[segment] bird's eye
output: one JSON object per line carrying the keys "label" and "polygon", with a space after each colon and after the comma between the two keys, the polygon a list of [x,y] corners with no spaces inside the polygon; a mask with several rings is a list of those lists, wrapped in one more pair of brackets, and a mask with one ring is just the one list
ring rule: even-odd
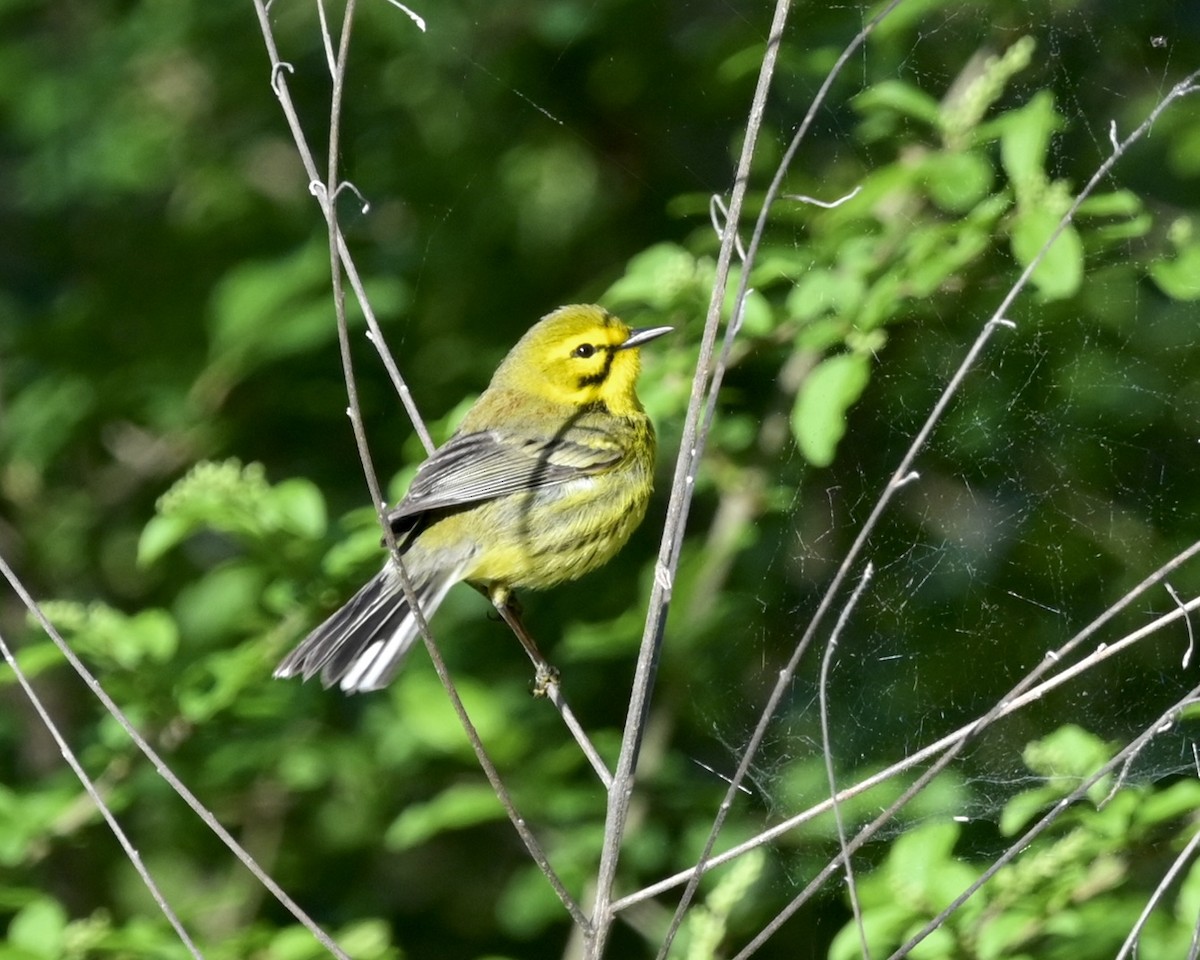
{"label": "bird's eye", "polygon": [[576,347],[573,352],[573,356],[585,359],[592,357],[596,351],[596,347],[588,343],[583,343]]}

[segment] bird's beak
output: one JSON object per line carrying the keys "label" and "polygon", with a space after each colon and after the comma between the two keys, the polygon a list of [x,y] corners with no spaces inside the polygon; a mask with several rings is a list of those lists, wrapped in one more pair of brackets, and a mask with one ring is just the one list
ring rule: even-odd
{"label": "bird's beak", "polygon": [[638,347],[673,330],[671,326],[655,327],[632,329],[627,340],[620,344],[616,349],[621,350]]}

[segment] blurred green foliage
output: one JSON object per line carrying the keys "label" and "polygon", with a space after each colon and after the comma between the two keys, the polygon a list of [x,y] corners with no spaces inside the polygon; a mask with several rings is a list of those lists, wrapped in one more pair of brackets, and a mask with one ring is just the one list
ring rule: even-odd
{"label": "blurred green foliage", "polygon": [[[65,8],[14,0],[0,6],[0,158],[9,186],[0,213],[0,546],[62,633],[182,779],[354,957],[561,957],[569,923],[488,790],[438,681],[421,655],[383,694],[357,698],[269,679],[275,661],[380,563],[379,534],[351,437],[333,327],[325,233],[268,83],[268,63],[250,5],[102,1]],[[1078,3],[908,2],[887,19],[839,81],[789,174],[754,265],[684,548],[641,774],[644,800],[622,858],[623,891],[690,865],[769,686],[900,455],[977,333],[1109,150],[1109,122],[1127,134],[1200,55],[1198,27],[1168,1],[1106,6],[1102,24]],[[567,0],[498,4],[470,1],[428,9],[425,35],[387,3],[360,4],[346,89],[340,167],[371,204],[341,196],[342,223],[393,352],[440,440],[530,322],[563,301],[600,299],[635,324],[673,323],[678,334],[646,351],[641,393],[661,433],[660,491],[667,489],[716,261],[708,197],[727,191],[770,20],[767,7]],[[905,489],[870,545],[878,573],[839,649],[832,680],[839,781],[870,773],[981,712],[1031,665],[1197,534],[1195,469],[1200,143],[1196,97],[1171,108],[1057,238],[918,464],[922,481]],[[5,668],[0,685],[0,959],[186,956]],[[917,800],[902,826],[864,854],[879,867],[862,885],[873,937],[893,944],[976,873],[946,816],[968,808],[1012,831],[1050,798],[1048,766],[1020,763],[1023,746],[1073,718],[1097,736],[1067,745],[1077,761],[1134,730],[1186,681],[1175,651],[1155,647],[1093,672],[1095,686],[1016,717]],[[294,960],[323,954],[198,822],[65,669],[55,648],[6,593],[0,628],[206,956]],[[478,731],[566,884],[583,896],[600,847],[605,795],[555,714],[528,694],[527,664],[479,596],[455,590],[432,625]],[[943,932],[987,957],[1069,938],[1100,911],[1127,927],[1158,876],[1127,864],[1176,849],[1182,787],[1144,785],[1064,822],[1059,834]],[[663,494],[621,558],[582,583],[526,600],[530,625],[564,675],[567,695],[603,754],[614,758],[664,504]],[[677,955],[717,956],[756,931],[837,849],[827,817],[706,881]],[[739,840],[825,795],[811,677],[804,669],[721,841]],[[869,10],[836,7],[794,10],[751,182],[750,217],[812,95]],[[271,15],[301,117],[318,157],[326,150],[329,84],[314,5],[275,0]],[[397,498],[423,454],[353,314],[354,356],[374,461]],[[761,956],[853,956],[841,898],[827,895],[783,929]],[[612,956],[643,956],[665,927],[669,894],[619,930]],[[895,782],[845,806],[862,823],[904,788]],[[1052,915],[1074,882],[1095,882],[1095,896]],[[937,886],[898,897],[896,876]],[[1052,857],[1062,876],[1020,880]],[[1182,916],[1195,898],[1195,870],[1178,896]],[[1173,945],[1178,927],[1162,919],[1153,936]],[[1200,578],[1182,569],[1171,581],[1183,593]]]}

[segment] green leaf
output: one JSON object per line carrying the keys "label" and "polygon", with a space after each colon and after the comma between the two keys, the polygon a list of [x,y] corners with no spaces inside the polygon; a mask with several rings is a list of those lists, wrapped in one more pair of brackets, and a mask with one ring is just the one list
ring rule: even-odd
{"label": "green leaf", "polygon": [[9,945],[27,950],[35,957],[58,958],[62,956],[68,917],[64,909],[58,902],[48,898],[43,898],[32,902],[21,909],[9,924],[7,941]]}
{"label": "green leaf", "polygon": [[1027,744],[1022,756],[1023,762],[1033,773],[1049,778],[1065,778],[1077,780],[1090,776],[1111,759],[1113,751],[1102,739],[1075,724],[1064,724],[1046,736]]}
{"label": "green leaf", "polygon": [[[1045,300],[1063,299],[1076,293],[1082,284],[1084,263],[1082,243],[1078,231],[1069,223],[1057,237],[1034,269],[1031,280]],[[1018,210],[1014,218],[1011,235],[1012,252],[1022,267],[1028,266],[1040,252],[1060,221],[1061,215],[1055,209],[1033,205]]]}
{"label": "green leaf", "polygon": [[184,540],[191,532],[193,526],[186,518],[175,516],[157,516],[152,518],[143,529],[138,541],[137,552],[137,561],[140,566],[146,567],[151,565]]}
{"label": "green leaf", "polygon": [[327,519],[324,499],[319,489],[311,482],[302,478],[292,478],[275,485],[272,492],[272,501],[278,513],[279,529],[312,540],[320,539],[326,533]]}
{"label": "green leaf", "polygon": [[1150,276],[1166,295],[1176,300],[1189,301],[1200,299],[1200,242],[1181,247],[1174,259],[1159,261],[1150,266]]}
{"label": "green leaf", "polygon": [[327,523],[324,502],[319,490],[309,481],[302,479],[285,480],[274,486],[268,484],[262,464],[243,465],[235,459],[200,463],[168,490],[157,502],[158,515],[146,525],[139,540],[138,557],[141,563],[151,563],[195,532],[216,530],[233,536],[247,544],[258,544],[276,535],[314,540],[323,536]]}
{"label": "green leaf", "polygon": [[425,842],[445,831],[459,829],[503,818],[503,809],[491,787],[485,784],[461,784],[446,789],[429,802],[410,805],[391,823],[384,836],[384,844],[390,850],[405,850]]}
{"label": "green leaf", "polygon": [[179,635],[174,619],[163,609],[147,609],[131,616],[101,603],[84,605],[63,601],[53,601],[43,604],[43,609],[49,619],[69,640],[77,652],[106,661],[126,670],[131,670],[146,661],[161,663],[170,659],[178,649]]}
{"label": "green leaf", "polygon": [[[25,642],[15,653],[16,661],[22,673],[29,679],[36,677],[45,671],[64,663],[63,657],[57,646],[49,640],[38,642]],[[11,670],[0,670],[0,687],[17,683],[17,674]],[[0,863],[4,859],[0,855]]]}
{"label": "green leaf", "polygon": [[81,376],[47,376],[33,381],[10,400],[0,419],[0,450],[8,461],[24,461],[40,473],[56,460],[84,420],[92,414],[97,402],[93,386]]}
{"label": "green leaf", "polygon": [[[749,290],[744,301],[742,317],[742,331],[749,336],[765,336],[776,327],[774,313],[767,299],[759,291]],[[726,316],[731,318],[738,285],[734,282],[727,288],[724,307]]]}
{"label": "green leaf", "polygon": [[791,417],[793,433],[804,456],[816,466],[827,466],[833,460],[837,445],[846,431],[846,411],[861,395],[870,377],[870,358],[862,354],[840,354],[822,361],[807,377],[796,398]]}
{"label": "green leaf", "polygon": [[1078,216],[1110,217],[1131,218],[1140,215],[1144,208],[1141,198],[1130,190],[1117,190],[1090,196],[1081,203],[1077,211]]}
{"label": "green leaf", "polygon": [[1060,789],[1044,786],[1022,791],[1011,798],[1004,806],[999,819],[998,826],[1002,836],[1014,836],[1029,823],[1041,811],[1060,799],[1063,794]]}
{"label": "green leaf", "polygon": [[862,115],[883,111],[892,112],[922,120],[932,126],[938,122],[939,106],[937,100],[925,92],[902,81],[896,80],[885,80],[868,88],[853,98],[852,105]]}
{"label": "green leaf", "polygon": [[1134,812],[1135,821],[1143,825],[1152,825],[1188,816],[1200,809],[1200,782],[1193,780],[1184,780],[1160,790],[1155,791],[1141,801]]}
{"label": "green leaf", "polygon": [[[849,269],[814,268],[805,273],[788,294],[785,304],[785,308],[789,316],[799,321],[806,323],[828,315],[837,317],[844,333],[846,315],[854,313],[864,294],[864,284],[861,275]],[[840,336],[828,344],[835,342]]]}
{"label": "green leaf", "polygon": [[684,294],[694,289],[698,278],[698,264],[696,258],[680,246],[670,243],[660,243],[632,257],[627,265],[625,275],[616,281],[603,296],[604,302],[619,306],[626,304],[642,304],[658,309],[665,309],[673,305]]}
{"label": "green leaf", "polygon": [[974,151],[930,154],[922,165],[922,173],[927,191],[932,201],[943,210],[952,213],[962,213],[972,209],[988,195],[995,183],[995,171],[986,157]]}
{"label": "green leaf", "polygon": [[340,947],[349,955],[362,960],[381,960],[386,957],[399,958],[398,951],[393,947],[389,923],[380,919],[368,918],[351,923],[338,932],[337,941]]}
{"label": "green leaf", "polygon": [[1011,45],[1001,56],[984,56],[978,53],[969,63],[942,103],[939,120],[945,142],[950,146],[957,147],[967,142],[991,107],[1003,94],[1011,78],[1028,67],[1037,45],[1033,37],[1023,36]]}
{"label": "green leaf", "polygon": [[1001,132],[1001,162],[1021,203],[1034,199],[1049,180],[1045,172],[1046,157],[1051,135],[1063,124],[1054,106],[1053,94],[1045,90],[1035,95],[1025,107],[1009,112],[998,122]]}
{"label": "green leaf", "polygon": [[923,251],[924,257],[906,257],[906,261],[913,260],[908,276],[909,296],[916,298],[931,296],[948,280],[959,273],[965,266],[984,255],[991,245],[991,238],[986,231],[977,227],[969,221],[962,221],[949,232],[940,231],[931,238],[933,242]]}
{"label": "green leaf", "polygon": [[258,644],[246,643],[228,650],[210,654],[184,673],[177,694],[177,702],[181,715],[192,723],[203,723],[236,703],[240,694],[249,687],[256,687],[269,681],[269,667]]}
{"label": "green leaf", "polygon": [[228,638],[245,636],[250,630],[260,607],[261,598],[267,586],[266,574],[260,565],[251,561],[233,560],[219,565],[181,590],[178,596],[175,608],[181,627],[191,642],[201,644],[228,642]]}
{"label": "green leaf", "polygon": [[[244,263],[228,272],[213,295],[210,332],[213,366],[206,373],[202,393],[212,389],[221,390],[262,364],[325,346],[336,338],[334,311],[329,294],[329,256],[327,242],[322,238],[276,259]],[[399,313],[409,300],[405,284],[395,277],[377,276],[365,283],[368,298],[379,317]],[[359,313],[349,312],[350,322],[362,322]]]}
{"label": "green leaf", "polygon": [[[1111,749],[1099,738],[1074,724],[1065,724],[1045,737],[1028,744],[1023,753],[1023,762],[1035,774],[1045,779],[1045,783],[1015,795],[1005,806],[1000,819],[1000,829],[1005,835],[1012,836],[1026,825],[1038,812],[1074,791],[1082,780],[1092,775],[1111,758]],[[1093,800],[1100,800],[1108,790],[1109,781],[1107,777],[1097,782],[1088,793]]]}

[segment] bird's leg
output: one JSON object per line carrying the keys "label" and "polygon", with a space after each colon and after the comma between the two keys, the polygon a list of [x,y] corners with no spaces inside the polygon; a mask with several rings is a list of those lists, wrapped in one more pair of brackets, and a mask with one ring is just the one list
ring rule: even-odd
{"label": "bird's leg", "polygon": [[525,627],[520,617],[521,609],[516,597],[508,588],[493,586],[487,591],[489,598],[500,616],[518,638],[535,668],[535,677],[533,691],[534,697],[545,697],[550,685],[558,682],[559,676],[558,670],[550,665]]}

